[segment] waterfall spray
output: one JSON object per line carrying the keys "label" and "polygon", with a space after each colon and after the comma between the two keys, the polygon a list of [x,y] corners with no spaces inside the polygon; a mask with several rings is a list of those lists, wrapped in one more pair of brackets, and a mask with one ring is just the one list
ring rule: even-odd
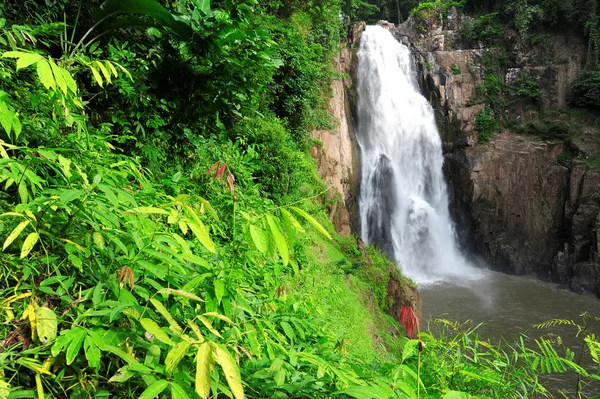
{"label": "waterfall spray", "polygon": [[448,194],[442,171],[443,160],[441,140],[436,126],[432,107],[419,92],[415,76],[412,57],[408,48],[394,39],[391,33],[379,26],[368,26],[362,35],[358,55],[358,140],[361,150],[362,173],[360,202],[361,236],[364,242],[376,245],[386,252],[388,256],[399,262],[405,274],[422,283],[467,274],[469,268],[456,247],[453,228],[448,210]]}

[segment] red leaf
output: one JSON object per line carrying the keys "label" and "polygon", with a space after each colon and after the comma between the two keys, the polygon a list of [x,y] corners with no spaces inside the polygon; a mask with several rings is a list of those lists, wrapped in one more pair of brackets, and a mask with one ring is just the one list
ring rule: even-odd
{"label": "red leaf", "polygon": [[399,322],[404,328],[408,337],[413,338],[415,337],[415,333],[419,326],[419,320],[415,315],[413,309],[410,307],[403,306],[400,310],[398,320]]}
{"label": "red leaf", "polygon": [[220,163],[220,161],[216,161],[208,170],[206,176],[209,176],[212,172],[215,169],[219,167]]}
{"label": "red leaf", "polygon": [[215,174],[215,178],[219,177],[220,181],[222,182],[224,177],[224,173],[227,167],[227,164],[224,163],[220,168],[217,168],[217,170]]}
{"label": "red leaf", "polygon": [[231,195],[233,196],[234,194],[234,188],[233,184],[235,180],[235,176],[234,178],[233,174],[229,173],[227,177],[227,185]]}

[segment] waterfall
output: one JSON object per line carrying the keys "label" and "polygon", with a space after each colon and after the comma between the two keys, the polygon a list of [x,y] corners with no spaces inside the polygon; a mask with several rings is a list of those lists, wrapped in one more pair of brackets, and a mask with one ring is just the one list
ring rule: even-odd
{"label": "waterfall", "polygon": [[422,283],[466,275],[468,268],[465,260],[456,247],[453,228],[448,209],[448,194],[442,171],[443,161],[442,144],[435,122],[433,110],[428,102],[419,92],[411,54],[408,48],[395,40],[391,33],[379,26],[368,26],[362,35],[358,52],[358,123],[357,136],[361,151],[362,172],[360,201],[361,237],[364,242],[378,246],[391,258],[399,262],[404,272],[416,281]]}

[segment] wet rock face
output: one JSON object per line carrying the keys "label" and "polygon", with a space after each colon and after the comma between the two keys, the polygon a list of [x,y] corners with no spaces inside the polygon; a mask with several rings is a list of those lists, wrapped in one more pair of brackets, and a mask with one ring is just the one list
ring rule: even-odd
{"label": "wet rock face", "polygon": [[[600,296],[600,258],[598,251],[600,240],[600,171],[575,160],[569,168],[556,162],[560,153],[570,151],[560,142],[543,142],[532,136],[523,136],[506,132],[493,135],[489,143],[482,145],[474,131],[475,116],[485,105],[478,96],[478,85],[482,85],[486,72],[484,59],[494,54],[485,45],[461,42],[459,31],[465,17],[451,9],[446,19],[434,16],[428,20],[416,21],[412,18],[393,30],[395,37],[413,49],[423,94],[434,107],[444,145],[445,159],[444,172],[449,184],[450,210],[456,225],[459,242],[466,250],[483,257],[493,269],[514,274],[534,274],[544,279],[556,282],[577,291],[591,291]],[[577,38],[556,34],[539,46],[533,47],[508,38],[513,43],[507,51],[510,59],[502,78],[507,85],[516,85],[521,77],[535,80],[541,93],[535,104],[514,98],[506,110],[505,118],[519,120],[534,120],[539,110],[564,107],[570,81],[580,73],[585,55],[585,45]]]}
{"label": "wet rock face", "polygon": [[556,158],[562,151],[562,144],[532,143],[529,138],[506,133],[495,135],[486,148],[471,148],[466,151],[470,161],[471,191],[471,209],[474,226],[473,235],[476,250],[484,255],[496,269],[513,274],[536,274],[545,278],[550,278],[550,269],[554,256],[561,247],[563,231],[564,208],[568,195],[569,170],[555,163]]}

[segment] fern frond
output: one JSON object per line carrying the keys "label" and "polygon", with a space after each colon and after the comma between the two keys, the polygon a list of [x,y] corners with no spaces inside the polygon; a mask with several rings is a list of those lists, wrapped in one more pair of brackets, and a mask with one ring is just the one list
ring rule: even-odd
{"label": "fern frond", "polygon": [[536,325],[534,325],[534,328],[541,329],[545,329],[559,325],[569,325],[577,327],[579,326],[572,320],[562,319],[553,319]]}

